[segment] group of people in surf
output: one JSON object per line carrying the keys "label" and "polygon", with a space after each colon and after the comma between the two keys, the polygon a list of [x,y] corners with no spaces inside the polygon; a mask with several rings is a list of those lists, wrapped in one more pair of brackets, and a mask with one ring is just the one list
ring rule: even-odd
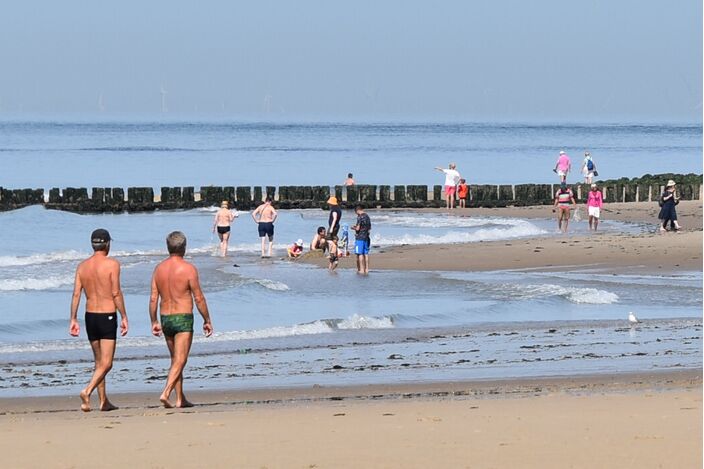
{"label": "group of people in surf", "polygon": [[[572,208],[576,206],[573,192],[567,185],[566,179],[571,170],[571,161],[565,151],[560,151],[555,167],[553,171],[559,175],[561,186],[555,194],[553,212],[557,212],[558,230],[566,234]],[[590,184],[590,190],[588,194],[586,203],[588,212],[590,230],[596,231],[599,223],[601,209],[603,205],[603,195],[593,178],[599,175],[595,163],[592,158],[591,153],[587,151],[584,158],[581,169],[585,183]],[[667,224],[671,225],[668,231],[678,232],[682,229],[677,220],[676,206],[680,200],[677,193],[675,180],[669,180],[664,191],[660,196],[658,201],[661,208],[659,215],[659,232],[668,232]]]}

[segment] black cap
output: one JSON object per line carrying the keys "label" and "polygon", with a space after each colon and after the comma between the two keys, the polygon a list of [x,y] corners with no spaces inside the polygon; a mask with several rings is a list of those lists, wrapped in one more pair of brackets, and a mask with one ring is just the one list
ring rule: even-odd
{"label": "black cap", "polygon": [[111,239],[110,235],[108,231],[104,229],[97,229],[92,232],[91,237],[91,242],[94,244],[101,244],[109,242]]}

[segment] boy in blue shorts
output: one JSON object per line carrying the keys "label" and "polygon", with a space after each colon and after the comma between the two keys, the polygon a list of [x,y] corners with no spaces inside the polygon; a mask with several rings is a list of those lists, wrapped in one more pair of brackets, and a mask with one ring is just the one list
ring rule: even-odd
{"label": "boy in blue shorts", "polygon": [[358,205],[355,209],[357,216],[357,223],[352,228],[355,232],[355,246],[354,251],[357,257],[357,268],[358,274],[367,275],[369,271],[369,262],[370,240],[371,222],[369,217],[365,212],[362,206]]}

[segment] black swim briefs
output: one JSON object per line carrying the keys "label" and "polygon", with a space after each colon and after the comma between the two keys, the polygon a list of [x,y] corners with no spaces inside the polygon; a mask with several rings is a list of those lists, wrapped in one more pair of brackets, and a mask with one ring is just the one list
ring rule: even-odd
{"label": "black swim briefs", "polygon": [[231,228],[230,226],[217,226],[217,232],[220,234],[224,234],[230,232]]}
{"label": "black swim briefs", "polygon": [[90,341],[105,339],[110,340],[116,340],[117,332],[117,313],[97,313],[85,312],[85,323],[87,335]]}
{"label": "black swim briefs", "polygon": [[259,222],[258,225],[258,229],[259,237],[263,237],[267,236],[270,240],[273,238],[274,234],[274,224],[271,222]]}

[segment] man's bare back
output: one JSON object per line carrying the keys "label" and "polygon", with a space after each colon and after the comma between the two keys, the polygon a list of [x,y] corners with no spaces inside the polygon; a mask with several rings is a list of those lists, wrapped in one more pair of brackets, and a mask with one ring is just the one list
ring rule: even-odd
{"label": "man's bare back", "polygon": [[172,256],[158,264],[153,277],[152,300],[157,301],[153,294],[157,293],[160,299],[159,308],[161,314],[188,314],[193,312],[193,298],[196,297],[196,301],[203,296],[200,287],[196,268],[179,256]]}
{"label": "man's bare back", "polygon": [[227,208],[220,208],[216,214],[215,218],[215,222],[216,226],[222,226],[220,227],[230,226],[233,221],[235,217],[233,213]]}
{"label": "man's bare back", "polygon": [[[267,223],[272,222],[275,220],[277,213],[273,206],[269,204],[262,204],[253,212],[252,216],[255,217],[255,221],[262,223]],[[257,214],[260,217],[256,218]]]}
{"label": "man's bare back", "polygon": [[119,282],[120,270],[120,266],[117,261],[106,256],[101,253],[96,253],[88,259],[84,261],[78,266],[76,274],[78,284],[82,287],[85,292],[86,298],[86,311],[112,313],[116,311],[116,305],[115,300],[120,292]]}

